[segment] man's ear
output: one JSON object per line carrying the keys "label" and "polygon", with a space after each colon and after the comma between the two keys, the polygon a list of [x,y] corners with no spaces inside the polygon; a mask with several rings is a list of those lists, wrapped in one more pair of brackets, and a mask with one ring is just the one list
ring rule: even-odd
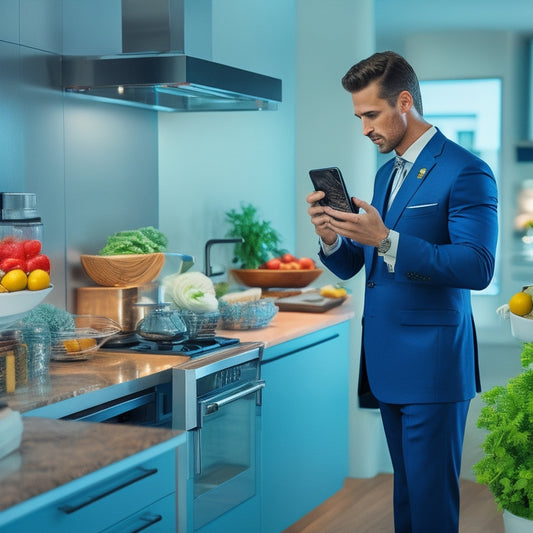
{"label": "man's ear", "polygon": [[413,104],[413,98],[410,92],[405,90],[398,95],[397,104],[399,109],[401,113],[406,113],[412,108]]}

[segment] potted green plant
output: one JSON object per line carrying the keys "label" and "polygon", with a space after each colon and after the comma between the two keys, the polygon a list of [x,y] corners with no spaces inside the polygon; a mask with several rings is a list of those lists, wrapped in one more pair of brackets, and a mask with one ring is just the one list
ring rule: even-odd
{"label": "potted green plant", "polygon": [[473,468],[479,483],[487,485],[493,494],[499,510],[504,510],[505,533],[533,531],[533,343],[524,343],[521,355],[522,372],[509,380],[506,386],[498,386],[482,394],[481,398],[485,404],[476,423],[479,428],[486,429],[488,433],[482,446],[485,455]]}
{"label": "potted green plant", "polygon": [[232,226],[226,236],[234,238],[242,237],[244,242],[235,245],[233,262],[239,264],[238,268],[247,269],[254,269],[265,263],[269,259],[280,254],[282,252],[279,248],[281,241],[281,237],[277,231],[273,228],[271,222],[260,219],[258,209],[250,204],[241,204],[241,211],[233,209],[226,213],[226,219]]}

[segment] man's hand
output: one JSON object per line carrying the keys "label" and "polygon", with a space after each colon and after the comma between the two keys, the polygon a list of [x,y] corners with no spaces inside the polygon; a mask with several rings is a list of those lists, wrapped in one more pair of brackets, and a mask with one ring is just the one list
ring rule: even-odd
{"label": "man's hand", "polygon": [[358,214],[348,213],[321,206],[322,212],[319,218],[321,226],[321,232],[328,235],[334,233],[348,238],[363,245],[378,246],[381,242],[387,236],[389,231],[383,221],[379,212],[372,206],[366,202],[354,197],[352,200],[355,206],[362,210]]}
{"label": "man's hand", "polygon": [[325,210],[326,208],[318,203],[326,194],[322,191],[315,191],[307,195],[306,200],[310,205],[307,211],[311,218],[311,222],[315,227],[315,232],[322,240],[326,244],[330,245],[335,243],[337,239],[337,234],[329,225],[330,215],[325,214]]}

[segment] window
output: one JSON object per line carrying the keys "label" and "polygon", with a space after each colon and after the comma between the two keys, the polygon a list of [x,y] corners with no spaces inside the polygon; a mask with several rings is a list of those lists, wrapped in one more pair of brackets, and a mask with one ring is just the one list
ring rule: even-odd
{"label": "window", "polygon": [[[436,126],[448,137],[481,158],[490,166],[494,173],[497,181],[500,167],[501,121],[501,98],[502,84],[500,79],[473,79],[469,80],[448,80],[424,81],[420,82],[424,111],[424,117],[427,121]],[[500,276],[499,259],[497,255],[495,273],[492,282],[485,290],[475,292],[475,294],[499,294]]]}

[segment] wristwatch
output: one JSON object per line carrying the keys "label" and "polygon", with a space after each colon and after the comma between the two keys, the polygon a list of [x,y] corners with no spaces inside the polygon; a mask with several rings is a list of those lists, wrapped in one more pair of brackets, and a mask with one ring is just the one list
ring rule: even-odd
{"label": "wristwatch", "polygon": [[381,241],[377,247],[378,253],[382,254],[386,254],[389,250],[391,246],[391,240],[389,236],[390,234],[390,229],[386,237]]}

